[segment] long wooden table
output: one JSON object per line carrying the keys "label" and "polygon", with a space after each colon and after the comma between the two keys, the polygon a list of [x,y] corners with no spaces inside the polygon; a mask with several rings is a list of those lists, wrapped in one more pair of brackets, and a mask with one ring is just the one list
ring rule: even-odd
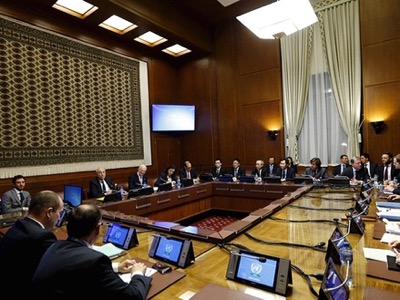
{"label": "long wooden table", "polygon": [[[333,220],[338,219],[342,224],[347,222],[341,220],[347,209],[354,206],[352,198],[354,192],[344,193],[338,190],[319,189],[313,190],[271,215],[276,220],[268,217],[247,231],[250,235],[268,242],[280,242],[310,245],[315,245],[321,242],[327,242],[335,227]],[[227,280],[225,276],[229,259],[229,254],[215,244],[193,240],[194,251],[196,258],[195,263],[184,269],[178,270],[186,273],[185,277],[152,298],[156,300],[173,299],[185,299],[206,287],[208,283],[212,283],[245,293],[252,293],[263,299],[268,299],[267,293],[233,281]],[[348,239],[353,249],[354,259],[352,268],[353,278],[353,285],[350,295],[351,299],[364,299],[366,287],[370,287],[400,293],[400,283],[370,277],[366,275],[366,260],[363,254],[363,247],[381,248],[385,249],[388,246],[373,238],[374,222],[366,222],[365,235],[350,234]],[[301,248],[293,246],[283,246],[257,242],[242,233],[231,242],[233,243],[243,245],[258,253],[289,259],[296,266],[308,274],[315,273],[323,273],[326,266],[325,259],[325,253],[306,248]],[[303,277],[292,270],[293,282],[288,291],[287,299],[315,299]],[[128,257],[140,257],[155,262],[148,254],[153,236],[158,231],[138,233],[140,245],[128,251]],[[321,282],[311,277],[313,287],[318,293]],[[371,211],[374,207],[374,200],[371,205]],[[296,222],[300,221],[311,220],[310,222]],[[141,228],[137,230],[141,232]]]}

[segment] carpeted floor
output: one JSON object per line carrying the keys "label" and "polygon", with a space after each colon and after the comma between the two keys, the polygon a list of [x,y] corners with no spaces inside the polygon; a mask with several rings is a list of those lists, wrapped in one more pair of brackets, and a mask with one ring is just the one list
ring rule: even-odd
{"label": "carpeted floor", "polygon": [[208,228],[212,229],[216,231],[220,231],[222,229],[226,226],[240,219],[230,216],[221,216],[215,215],[217,216],[213,216],[207,217],[203,219],[192,224],[192,226],[196,226],[204,228]]}

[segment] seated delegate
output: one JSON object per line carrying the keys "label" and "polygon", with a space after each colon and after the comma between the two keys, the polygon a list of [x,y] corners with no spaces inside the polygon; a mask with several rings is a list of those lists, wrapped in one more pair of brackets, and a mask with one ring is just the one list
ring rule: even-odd
{"label": "seated delegate", "polygon": [[167,183],[171,183],[173,187],[175,185],[177,181],[176,172],[176,166],[172,164],[170,165],[168,165],[163,172],[162,172],[157,180],[154,185],[157,187],[161,184]]}

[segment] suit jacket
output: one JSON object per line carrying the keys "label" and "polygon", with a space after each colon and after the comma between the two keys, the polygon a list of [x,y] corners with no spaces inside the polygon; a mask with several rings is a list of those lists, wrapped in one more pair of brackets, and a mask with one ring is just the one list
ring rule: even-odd
{"label": "suit jacket", "polygon": [[326,168],[321,167],[316,169],[316,173],[314,174],[313,170],[309,167],[305,169],[305,175],[307,175],[315,178],[316,179],[328,179],[329,177],[328,172],[327,174]]}
{"label": "suit jacket", "polygon": [[262,169],[261,167],[261,174],[260,176],[260,171],[255,168],[253,169],[251,173],[254,176],[258,175],[256,176],[263,178],[269,176],[269,171],[268,169],[263,167]]}
{"label": "suit jacket", "polygon": [[225,168],[223,167],[221,167],[218,176],[216,172],[216,167],[213,167],[210,173],[213,175],[211,176],[215,178],[217,177],[225,175],[227,172]]}
{"label": "suit jacket", "polygon": [[140,183],[139,175],[136,173],[130,176],[129,175],[128,182],[128,188],[129,190],[142,188],[143,186],[148,184],[147,176],[145,175],[143,176],[142,183]]}
{"label": "suit jacket", "polygon": [[[286,179],[296,178],[295,177],[295,170],[292,168],[286,168]],[[283,178],[283,171],[285,171],[280,168],[279,167],[276,173],[276,176],[280,176],[278,177]]]}
{"label": "suit jacket", "polygon": [[[104,195],[100,182],[100,180],[96,177],[92,179],[89,184],[89,193],[88,197],[91,198],[96,198],[103,197]],[[113,183],[111,177],[105,177],[105,181],[110,188],[111,189],[113,190],[115,188]]]}
{"label": "suit jacket", "polygon": [[[162,172],[157,180],[154,185],[157,187],[161,184],[166,183],[168,183],[168,179],[167,174],[168,173]],[[172,177],[172,181],[175,181],[175,183],[177,182],[177,178],[178,177],[174,176]]]}
{"label": "suit jacket", "polygon": [[[383,165],[379,165],[376,170],[376,174],[378,175],[378,181],[381,182],[383,181],[384,175],[384,169],[385,165],[381,164]],[[397,170],[393,164],[391,166],[391,180],[392,180],[398,175],[399,171],[398,168]]]}
{"label": "suit jacket", "polygon": [[[368,181],[370,178],[367,170],[363,168],[361,169],[356,171],[356,175],[355,179],[364,181]],[[350,179],[354,178],[354,176],[353,167],[351,166],[347,168],[342,172],[341,176],[346,176]]]}
{"label": "suit jacket", "polygon": [[[191,180],[192,179],[194,179],[199,177],[199,175],[196,170],[192,167],[190,171]],[[186,179],[187,177],[187,173],[185,168],[184,167],[180,169],[180,177],[181,181],[182,179]]]}
{"label": "suit jacket", "polygon": [[[246,172],[245,168],[241,167],[238,167],[237,177],[244,176],[246,176]],[[233,167],[231,167],[229,173],[230,174],[233,176],[236,176],[234,175],[234,171],[235,171]]]}
{"label": "suit jacket", "polygon": [[15,188],[12,188],[14,189],[8,191],[3,194],[1,200],[2,210],[1,210],[3,214],[8,213],[19,212],[23,211],[23,207],[29,207],[30,201],[31,201],[31,197],[29,192],[23,190],[22,192],[24,197],[23,203],[22,204],[19,196]]}
{"label": "suit jacket", "polygon": [[[378,169],[378,165],[376,163],[370,162],[369,163],[369,167],[370,171],[369,176],[370,174],[370,178],[373,178],[375,174],[377,174]],[[363,167],[366,168],[368,170],[365,166]]]}
{"label": "suit jacket", "polygon": [[113,269],[111,260],[104,254],[86,246],[83,241],[68,238],[68,240],[60,240],[54,243],[46,252],[43,256],[34,275],[32,283],[35,288],[35,294],[46,299],[58,299],[57,297],[62,296],[62,299],[72,299],[80,295],[87,299],[136,299],[145,300],[152,278],[140,275],[133,276],[129,284],[125,283]]}
{"label": "suit jacket", "polygon": [[[341,164],[338,165],[334,167],[333,168],[333,176],[341,175]],[[346,164],[345,169],[351,166],[352,165]]]}
{"label": "suit jacket", "polygon": [[29,293],[31,288],[31,280],[42,255],[57,239],[53,233],[43,228],[35,221],[27,217],[17,221],[6,233],[0,242],[0,282],[4,288],[9,287],[19,286],[18,295],[25,295],[30,297]]}
{"label": "suit jacket", "polygon": [[265,168],[267,169],[269,176],[275,176],[278,169],[278,165],[274,164],[272,166],[272,174],[270,171],[270,165],[268,164]]}

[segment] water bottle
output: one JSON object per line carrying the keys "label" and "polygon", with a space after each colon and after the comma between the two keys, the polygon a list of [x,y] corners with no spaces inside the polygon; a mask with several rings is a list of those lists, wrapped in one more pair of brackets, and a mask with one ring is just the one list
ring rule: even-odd
{"label": "water bottle", "polygon": [[120,189],[119,193],[120,192],[121,199],[124,199],[124,191],[125,193],[123,186],[121,185]]}
{"label": "water bottle", "polygon": [[350,245],[348,241],[344,241],[342,245],[339,249],[340,258],[341,262],[341,268],[342,272],[340,272],[344,275],[348,273],[348,276],[346,284],[347,284],[349,288],[351,288],[353,283],[352,278],[352,270],[353,252]]}
{"label": "water bottle", "polygon": [[255,183],[258,183],[259,179],[259,177],[257,173],[256,173],[254,177]]}
{"label": "water bottle", "polygon": [[177,179],[176,186],[178,189],[181,187],[181,182],[179,176]]}
{"label": "water bottle", "polygon": [[398,180],[396,176],[393,180],[393,184],[396,188],[398,185]]}

